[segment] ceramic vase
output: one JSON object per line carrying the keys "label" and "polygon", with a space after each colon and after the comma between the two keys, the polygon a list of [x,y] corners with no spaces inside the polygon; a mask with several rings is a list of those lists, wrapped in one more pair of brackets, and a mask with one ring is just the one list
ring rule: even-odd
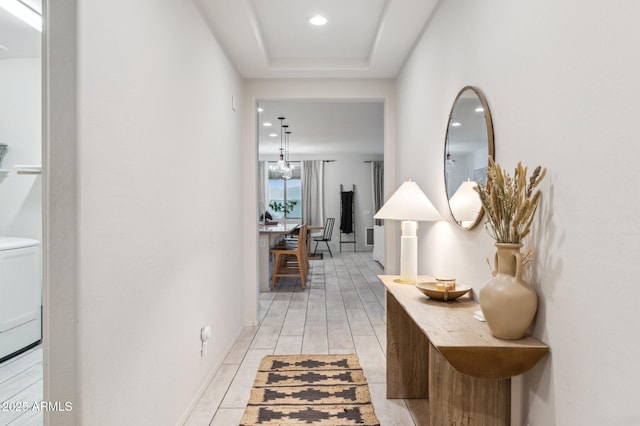
{"label": "ceramic vase", "polygon": [[529,327],[535,315],[537,308],[537,296],[535,290],[521,278],[523,267],[520,251],[522,244],[496,243],[495,266],[497,274],[482,287],[479,294],[482,311],[486,321],[493,335],[498,338],[505,339],[521,339]]}

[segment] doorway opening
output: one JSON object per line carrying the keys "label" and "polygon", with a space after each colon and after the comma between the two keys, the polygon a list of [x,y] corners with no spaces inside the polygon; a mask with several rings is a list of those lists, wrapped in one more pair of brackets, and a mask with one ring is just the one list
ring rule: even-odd
{"label": "doorway opening", "polygon": [[[328,244],[333,252],[340,252],[342,248],[340,242],[341,233],[356,241],[348,250],[373,251],[377,243],[366,239],[368,229],[374,229],[374,194],[373,169],[376,164],[381,168],[384,162],[385,120],[385,100],[328,99],[324,100],[302,99],[260,99],[256,101],[257,119],[256,140],[258,155],[257,203],[259,220],[267,216],[282,221],[282,215],[270,208],[273,202],[281,202],[293,199],[296,203],[292,216],[285,218],[287,222],[303,223],[321,230],[326,218],[335,218],[335,230]],[[258,287],[260,291],[269,291],[269,277],[273,267],[269,264],[268,245],[273,241],[260,235],[259,242]],[[346,229],[341,196],[341,187],[354,189],[351,229]],[[278,168],[278,161],[283,150],[285,159],[293,169],[293,177],[285,178]],[[384,234],[379,232],[378,251],[384,253]],[[310,170],[314,161],[321,171],[319,176],[303,170]],[[319,187],[320,195],[308,196]],[[312,179],[318,180],[313,184],[306,182]],[[383,178],[378,182],[383,186]]]}
{"label": "doorway opening", "polygon": [[[6,405],[12,402],[40,403],[43,399],[43,305],[42,298],[43,187],[42,166],[43,150],[42,21],[43,9],[41,0],[10,0],[0,4],[0,198],[2,206],[0,210],[0,300],[0,402]],[[42,412],[10,410],[2,413],[1,419],[3,424],[43,423]]]}

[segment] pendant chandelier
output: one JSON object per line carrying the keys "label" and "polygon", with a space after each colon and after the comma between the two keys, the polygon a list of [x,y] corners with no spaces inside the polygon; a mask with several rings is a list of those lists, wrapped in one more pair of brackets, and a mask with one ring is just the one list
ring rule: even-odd
{"label": "pendant chandelier", "polygon": [[281,138],[281,142],[279,150],[280,151],[279,158],[278,163],[277,161],[276,167],[277,171],[282,175],[282,174],[287,167],[287,164],[284,157],[284,129],[288,127],[288,125],[284,125],[283,122],[285,119],[285,117],[277,117],[280,121],[281,135],[280,133]]}
{"label": "pendant chandelier", "polygon": [[289,140],[291,132],[292,131],[285,131],[285,147],[286,167],[282,170],[281,175],[283,179],[287,180],[291,178],[293,174],[293,170],[289,162]]}
{"label": "pendant chandelier", "polygon": [[279,159],[276,164],[276,170],[279,175],[284,179],[290,179],[293,175],[293,169],[289,162],[289,136],[292,132],[288,130],[289,125],[284,123],[285,117],[277,117],[280,121],[281,139]]}

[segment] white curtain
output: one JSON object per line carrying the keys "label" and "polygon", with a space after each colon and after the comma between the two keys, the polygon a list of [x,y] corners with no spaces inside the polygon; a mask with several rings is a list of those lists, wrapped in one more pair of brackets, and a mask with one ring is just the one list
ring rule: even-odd
{"label": "white curtain", "polygon": [[258,186],[258,216],[264,214],[267,208],[269,202],[268,197],[268,191],[267,187],[268,183],[268,162],[264,161],[258,161],[258,177],[259,181]]}
{"label": "white curtain", "polygon": [[[383,186],[384,184],[384,172],[383,161],[371,161],[371,167],[373,203],[373,207],[374,215],[382,207],[384,200]],[[375,219],[375,225],[383,225],[383,219]]]}
{"label": "white curtain", "polygon": [[324,162],[320,160],[315,161],[302,161],[301,183],[302,187],[302,223],[314,226],[320,226],[324,225],[323,181],[323,168]]}

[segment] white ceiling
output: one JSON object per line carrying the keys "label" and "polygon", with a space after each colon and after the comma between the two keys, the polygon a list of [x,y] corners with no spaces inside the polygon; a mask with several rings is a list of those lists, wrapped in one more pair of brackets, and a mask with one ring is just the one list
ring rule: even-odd
{"label": "white ceiling", "polygon": [[[206,0],[197,0],[204,16],[217,39],[245,78],[394,78],[426,23],[438,0]],[[317,14],[323,14],[329,21],[324,27],[314,27],[308,23],[308,18]]]}
{"label": "white ceiling", "polygon": [[[214,35],[244,78],[395,78],[431,15],[438,0],[197,0],[203,15]],[[259,105],[266,110],[260,114],[260,122],[269,121],[274,125],[269,129],[259,125],[259,152],[262,157],[277,155],[280,144],[280,132],[278,116],[285,116],[291,130],[291,160],[298,155],[317,155],[329,157],[335,153],[383,154],[384,105],[380,102],[261,101]],[[328,24],[320,28],[309,25],[308,18],[320,13],[328,19]],[[275,138],[269,137],[268,133],[277,133]]]}
{"label": "white ceiling", "polygon": [[[0,7],[0,45],[5,47],[7,50],[0,48],[0,59],[15,58],[40,57],[41,53],[41,43],[42,33],[33,28],[7,12]],[[42,8],[42,0],[21,0],[27,5],[41,14]]]}
{"label": "white ceiling", "polygon": [[[196,0],[211,30],[243,76],[247,78],[332,78],[394,78],[430,16],[438,0],[201,0]],[[9,50],[0,50],[0,58],[37,57],[41,55],[41,34],[0,8],[0,44]],[[307,19],[316,14],[322,14],[328,18],[328,24],[322,27],[312,27]],[[42,0],[20,0],[41,14]]]}
{"label": "white ceiling", "polygon": [[[290,160],[298,160],[300,156],[316,155],[327,156],[327,161],[332,154],[383,154],[384,122],[384,104],[380,102],[346,101],[260,101],[259,106],[265,110],[259,113],[259,154],[261,158],[271,158],[278,155],[280,146],[280,122],[277,118],[281,116],[287,118],[282,122],[289,125],[290,137]],[[264,122],[272,123],[271,127],[262,126]],[[275,133],[277,137],[270,137],[269,133]]]}
{"label": "white ceiling", "polygon": [[[394,78],[430,16],[438,0],[196,0],[209,27],[244,78]],[[260,127],[260,155],[277,154],[281,138],[269,138],[268,133],[275,131],[279,136],[279,122],[276,117],[283,115],[291,126],[291,155],[328,155],[335,153],[383,154],[383,102],[262,101],[265,112],[261,114],[261,122],[269,119],[274,125],[270,130]],[[41,53],[41,34],[0,8],[0,44],[7,47],[8,51],[0,51],[0,58],[19,57],[38,57]],[[322,27],[312,27],[307,19],[316,14],[322,14],[328,18],[328,24]],[[41,12],[41,0],[22,0],[33,8]]]}

